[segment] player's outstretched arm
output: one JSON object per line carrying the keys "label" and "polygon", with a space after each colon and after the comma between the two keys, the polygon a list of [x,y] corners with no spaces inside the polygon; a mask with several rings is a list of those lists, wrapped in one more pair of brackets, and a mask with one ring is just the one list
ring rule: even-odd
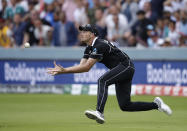
{"label": "player's outstretched arm", "polygon": [[84,58],[82,58],[80,62],[80,64],[85,64],[86,63],[88,59]]}
{"label": "player's outstretched arm", "polygon": [[65,68],[60,65],[57,65],[55,61],[54,62],[54,68],[49,68],[47,69],[47,73],[53,75],[63,74],[70,73],[77,73],[88,72],[97,61],[98,60],[90,58],[87,60],[83,60],[85,61],[80,60],[83,61],[79,63],[81,64],[74,66]]}

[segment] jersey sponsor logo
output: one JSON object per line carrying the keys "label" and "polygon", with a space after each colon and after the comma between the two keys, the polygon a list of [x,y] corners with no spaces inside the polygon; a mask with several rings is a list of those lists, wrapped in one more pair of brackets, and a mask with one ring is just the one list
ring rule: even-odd
{"label": "jersey sponsor logo", "polygon": [[97,54],[97,49],[95,47],[92,52],[92,54]]}

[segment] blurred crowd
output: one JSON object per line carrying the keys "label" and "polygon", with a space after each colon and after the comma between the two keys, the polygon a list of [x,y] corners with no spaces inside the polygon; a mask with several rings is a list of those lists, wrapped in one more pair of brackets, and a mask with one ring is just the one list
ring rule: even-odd
{"label": "blurred crowd", "polygon": [[79,31],[78,29],[79,25],[84,25],[89,23],[95,25],[99,32],[99,37],[107,39],[116,44],[116,46],[129,47],[134,47],[138,48],[143,47],[156,48],[172,46],[181,47],[187,46],[187,0],[0,0],[0,47],[8,48],[15,47],[23,47],[24,43],[29,42],[31,46],[84,46],[85,44],[79,42]]}

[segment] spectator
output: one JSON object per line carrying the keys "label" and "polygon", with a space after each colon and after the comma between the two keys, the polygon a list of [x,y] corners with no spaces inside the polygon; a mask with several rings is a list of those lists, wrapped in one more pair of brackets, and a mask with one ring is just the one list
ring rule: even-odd
{"label": "spectator", "polygon": [[[28,3],[28,10],[25,14],[23,18],[23,21],[28,21],[30,19],[30,15],[32,11],[36,11],[35,6],[36,8],[37,3],[33,0],[29,0]],[[37,13],[37,16],[39,16],[39,10]]]}
{"label": "spectator", "polygon": [[11,32],[9,28],[7,28],[9,27],[5,25],[5,20],[1,18],[0,19],[0,47],[9,48],[13,46],[11,38],[12,33]]}
{"label": "spectator", "polygon": [[87,15],[88,13],[89,23],[93,25],[96,23],[95,13],[97,9],[102,9],[100,10],[104,11],[104,8],[101,6],[100,1],[101,0],[93,0],[93,6],[94,4],[93,8],[88,8]]}
{"label": "spectator", "polygon": [[165,0],[151,0],[151,6],[152,12],[156,13],[157,16],[162,17],[164,16],[162,16],[163,10],[163,4]]}
{"label": "spectator", "polygon": [[13,15],[16,14],[24,15],[25,11],[23,7],[19,5],[18,5],[16,0],[10,0],[11,4],[10,2],[10,6],[7,6],[4,13],[4,18],[7,19],[11,19],[15,16]]}
{"label": "spectator", "polygon": [[182,35],[179,39],[179,44],[180,42],[179,46],[182,47],[187,47],[186,41],[185,37],[182,37]]}
{"label": "spectator", "polygon": [[136,47],[137,46],[137,42],[135,37],[131,35],[130,35],[127,37],[128,47]]}
{"label": "spectator", "polygon": [[77,7],[74,12],[74,18],[76,27],[78,28],[79,25],[86,25],[88,23],[88,19],[85,8],[83,5],[84,5],[83,2],[83,0],[76,0],[76,3]]}
{"label": "spectator", "polygon": [[186,9],[187,5],[187,0],[183,0],[181,3],[182,7],[181,6],[181,10],[186,11],[187,11],[187,7]]}
{"label": "spectator", "polygon": [[152,11],[151,4],[151,2],[147,2],[149,1],[145,2],[143,6],[143,10],[145,11],[145,17],[151,20],[153,23],[156,22],[156,21],[158,17],[156,13]]}
{"label": "spectator", "polygon": [[[187,15],[186,11],[187,0],[88,0],[18,0],[0,0],[0,20],[2,17],[5,19],[4,28],[6,24],[6,31],[5,31],[9,38],[11,38],[10,42],[20,47],[24,42],[29,42],[31,46],[40,45],[68,46],[77,45],[78,38],[77,29],[76,29],[79,25],[83,25],[89,23],[96,26],[99,32],[99,37],[108,39],[114,41],[118,41],[120,46],[128,46],[132,47],[143,45],[144,47],[149,46],[148,38],[152,40],[160,39],[164,40],[163,44],[158,46],[164,47],[167,46],[187,46]],[[151,24],[155,28],[151,30],[145,27]],[[152,31],[156,32],[156,35],[151,35]],[[62,15],[60,14],[63,9]]]}
{"label": "spectator", "polygon": [[169,34],[169,27],[170,17],[164,17],[163,20],[164,18],[163,22],[164,20],[164,27],[163,34],[163,38],[167,38]]}
{"label": "spectator", "polygon": [[181,6],[182,8],[182,4],[181,0],[166,0],[164,3],[164,11],[169,11],[171,13],[176,12],[174,11],[180,10]]}
{"label": "spectator", "polygon": [[175,26],[176,23],[177,22],[171,19],[169,23],[169,30],[168,37],[170,38],[172,46],[179,46],[179,40],[180,36],[178,32],[176,30],[176,24]]}
{"label": "spectator", "polygon": [[135,23],[136,19],[136,14],[139,9],[137,0],[127,0],[122,4],[121,11],[125,16],[126,16],[130,27]]}
{"label": "spectator", "polygon": [[147,25],[146,29],[147,27],[147,35],[150,36],[151,36],[152,32],[155,32],[155,29],[153,25],[152,24],[148,24],[150,25]]}
{"label": "spectator", "polygon": [[180,10],[178,10],[173,13],[173,17],[172,18],[176,20],[176,31],[179,32],[181,31],[179,31],[181,19],[180,12]]}
{"label": "spectator", "polygon": [[77,7],[76,3],[74,1],[76,0],[64,0],[64,4],[62,1],[63,5],[62,3],[62,11],[64,11],[66,15],[67,19],[67,21],[75,22],[73,21],[75,21],[74,17],[74,13]]}
{"label": "spectator", "polygon": [[124,14],[119,13],[119,12],[118,8],[114,5],[110,7],[109,10],[109,14],[106,16],[105,21],[105,22],[107,26],[107,28],[111,28],[114,27],[113,15],[118,15],[119,17],[119,21],[122,25],[123,23],[124,28],[128,29],[128,22],[126,16],[122,15]]}
{"label": "spectator", "polygon": [[161,46],[163,43],[164,45],[164,40],[158,37],[158,35],[155,31],[151,31],[151,32],[147,40],[148,47],[151,48],[157,48]]}
{"label": "spectator", "polygon": [[156,27],[155,31],[157,32],[159,37],[162,38],[164,38],[163,31],[164,33],[164,22],[163,18],[158,18],[156,23]]}
{"label": "spectator", "polygon": [[[33,3],[34,7],[33,9],[38,11],[40,13],[43,11],[44,7],[44,1],[42,0],[29,0],[29,4],[30,2]],[[29,6],[29,8],[30,8],[30,7]]]}
{"label": "spectator", "polygon": [[170,18],[172,15],[172,13],[168,11],[163,11],[163,18]]}
{"label": "spectator", "polygon": [[145,2],[151,2],[151,0],[139,0],[139,9],[142,10],[143,10]]}
{"label": "spectator", "polygon": [[17,5],[22,7],[24,10],[24,12],[28,12],[29,9],[28,0],[17,0]]}
{"label": "spectator", "polygon": [[[114,5],[112,6],[111,6],[109,10],[109,14],[106,17],[105,21],[107,28],[107,37],[108,39],[113,41],[116,40],[118,39],[116,38],[120,38],[120,39],[122,38],[124,34],[123,35],[121,34],[127,32],[129,28],[128,27],[128,22],[126,16],[122,15],[124,14],[119,13],[119,12],[118,8]],[[123,41],[119,41],[121,42],[118,44],[122,45],[121,44],[123,45],[123,43],[120,43]],[[114,17],[116,18],[113,18]]]}
{"label": "spectator", "polygon": [[5,0],[0,0],[0,18],[3,18],[3,15],[5,11],[7,5],[7,1]]}
{"label": "spectator", "polygon": [[62,6],[64,2],[64,0],[55,0],[53,4],[54,8],[54,12],[57,12],[55,11],[60,12],[62,10]]}
{"label": "spectator", "polygon": [[95,17],[96,21],[95,25],[99,33],[99,37],[102,38],[106,38],[107,33],[107,29],[105,23],[105,17],[103,13],[102,9],[98,9],[100,8],[96,9],[94,15],[95,13]]}
{"label": "spectator", "polygon": [[28,13],[29,13],[33,10],[37,10],[35,8],[38,3],[38,1],[34,0],[29,0],[28,3]]}
{"label": "spectator", "polygon": [[54,23],[54,27],[56,23],[60,21],[60,15],[62,11],[60,10],[61,11],[56,10],[53,15]]}
{"label": "spectator", "polygon": [[183,9],[180,14],[181,18],[181,20],[179,24],[179,32],[182,38],[180,38],[186,42],[183,43],[187,44],[187,11],[183,11]]}
{"label": "spectator", "polygon": [[138,44],[139,44],[146,47],[148,46],[147,43],[147,37],[148,39],[147,30],[147,25],[151,24],[152,25],[153,25],[152,21],[151,21],[145,17],[145,12],[143,10],[139,10],[137,13],[137,16],[138,20],[136,22],[132,27],[132,35],[136,36],[136,37]]}
{"label": "spectator", "polygon": [[39,18],[35,20],[34,23],[35,27],[34,34],[36,38],[37,38],[39,42],[38,43],[39,46],[50,46],[52,42],[52,34],[53,30],[52,27],[48,26],[49,25],[44,25],[41,20],[41,18],[40,20]]}
{"label": "spectator", "polygon": [[54,24],[54,19],[53,15],[54,9],[53,0],[47,3],[44,3],[44,8],[45,8],[42,12],[40,16],[40,18],[44,20],[50,24],[52,27]]}
{"label": "spectator", "polygon": [[125,39],[124,35],[125,37],[125,32],[127,32],[126,28],[119,22],[119,16],[117,15],[113,15],[114,26],[112,29],[111,27],[109,31],[108,29],[108,36],[107,36],[110,41],[116,42],[120,45],[117,46],[127,46],[127,41],[126,43]]}
{"label": "spectator", "polygon": [[64,11],[62,11],[60,15],[60,21],[59,21],[56,23],[55,23],[53,35],[53,41],[54,39],[53,44],[55,46],[72,46],[77,44],[78,40],[77,36],[78,34],[78,32],[73,22],[69,21],[67,21],[66,16]]}
{"label": "spectator", "polygon": [[23,42],[25,27],[26,27],[26,23],[21,21],[23,20],[22,19],[20,14],[15,14],[14,17],[14,22],[12,32],[13,30],[13,36],[15,43],[15,45],[20,47],[21,45],[22,47]]}
{"label": "spectator", "polygon": [[38,40],[36,38],[34,34],[35,26],[34,25],[34,21],[39,18],[39,14],[38,11],[34,10],[32,10],[29,14],[28,13],[29,17],[27,21],[26,20],[26,25],[24,35],[24,42],[22,43],[29,42],[31,46],[35,46],[34,45],[36,46],[38,44]]}
{"label": "spectator", "polygon": [[155,14],[159,17],[164,17],[162,16],[163,10],[163,4],[165,0],[151,0],[151,6],[152,12],[157,13]]}

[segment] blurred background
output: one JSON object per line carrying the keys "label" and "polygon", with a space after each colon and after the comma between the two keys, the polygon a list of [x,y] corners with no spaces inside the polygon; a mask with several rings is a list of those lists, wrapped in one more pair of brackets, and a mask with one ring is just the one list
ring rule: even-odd
{"label": "blurred background", "polygon": [[[108,70],[102,64],[96,64],[90,72],[81,74],[71,74],[52,77],[46,73],[46,67],[53,67],[53,61],[56,60],[58,64],[65,66],[71,66],[77,64],[83,55],[83,51],[86,45],[79,41],[79,33],[78,26],[90,23],[96,26],[99,32],[99,37],[112,41],[121,49],[128,53],[134,61],[136,69],[135,76],[133,80],[132,94],[172,95],[181,96],[187,96],[187,6],[187,0],[0,0],[0,93],[45,93],[90,94],[96,94],[97,86],[97,79]],[[109,94],[115,94],[114,86],[109,87]],[[26,42],[30,42],[31,48],[23,48]]]}
{"label": "blurred background", "polygon": [[178,47],[183,47],[187,45],[187,0],[0,0],[0,46],[6,48],[19,47],[23,47],[23,43],[28,42],[33,46],[84,46],[84,44],[79,42],[78,26],[90,23],[96,25],[101,37],[113,41],[118,42],[118,46],[125,47],[134,47],[138,48],[143,47],[156,48],[169,46]]}
{"label": "blurred background", "polygon": [[[75,131],[113,131],[117,128],[117,131],[186,131],[187,127],[187,104],[186,100],[187,92],[187,0],[0,0],[0,130],[7,131]],[[99,32],[99,37],[110,40],[131,57],[134,63],[136,68],[132,84],[132,101],[153,101],[155,96],[160,96],[170,106],[173,111],[173,115],[169,117],[158,111],[142,112],[131,113],[127,112],[121,112],[115,96],[115,86],[111,85],[108,89],[109,96],[105,108],[106,124],[102,125],[98,125],[95,121],[88,120],[84,115],[84,110],[89,109],[95,109],[97,90],[97,79],[108,70],[104,65],[97,63],[94,66],[89,72],[73,74],[65,74],[53,77],[46,73],[46,68],[54,67],[53,61],[65,67],[78,64],[83,55],[85,47],[85,43],[80,43],[78,26],[90,23],[94,24]],[[31,48],[25,48],[24,45],[26,42],[30,42]]]}

